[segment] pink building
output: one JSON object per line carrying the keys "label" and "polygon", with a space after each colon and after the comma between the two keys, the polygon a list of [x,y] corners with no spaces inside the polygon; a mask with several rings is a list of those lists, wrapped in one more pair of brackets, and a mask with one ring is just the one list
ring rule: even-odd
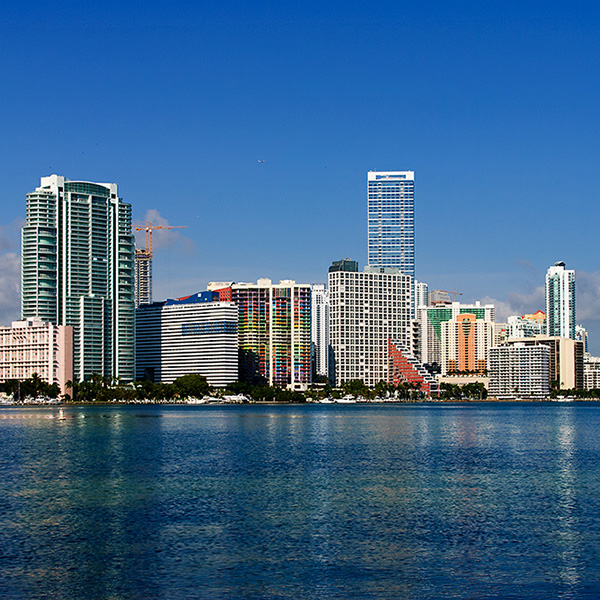
{"label": "pink building", "polygon": [[22,380],[32,377],[35,372],[43,380],[50,384],[57,383],[60,387],[62,394],[66,392],[66,381],[73,380],[73,328],[69,326],[57,326],[34,317],[25,320],[12,322],[11,326],[0,326],[0,382],[11,379]]}

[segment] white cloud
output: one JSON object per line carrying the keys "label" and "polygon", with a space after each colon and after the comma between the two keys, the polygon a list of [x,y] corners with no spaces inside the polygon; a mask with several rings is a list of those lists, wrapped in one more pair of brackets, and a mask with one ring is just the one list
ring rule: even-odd
{"label": "white cloud", "polygon": [[583,320],[596,319],[600,318],[600,271],[589,273],[584,271],[576,270],[576,313],[578,322]]}
{"label": "white cloud", "polygon": [[0,252],[16,250],[20,244],[20,237],[21,229],[26,222],[22,219],[18,218],[8,225],[0,225]]}
{"label": "white cloud", "polygon": [[[170,247],[176,247],[182,249],[185,253],[190,253],[194,250],[195,246],[194,242],[183,234],[184,229],[179,228],[177,229],[155,229],[152,233],[152,242],[153,250]],[[165,227],[170,225],[169,221],[161,215],[157,209],[151,209],[146,212],[144,221],[134,221],[133,225],[136,242],[137,247],[141,248],[145,247],[146,241],[146,233],[145,231],[146,223],[150,223],[154,226],[160,226]],[[136,228],[142,230],[137,232]],[[178,223],[177,227],[182,227]]]}
{"label": "white cloud", "polygon": [[[576,310],[577,322],[600,319],[600,271],[590,272],[576,270]],[[534,312],[539,309],[545,311],[545,298],[544,285],[536,287],[530,294],[512,292],[508,293],[505,299],[498,299],[487,296],[481,300],[485,303],[493,303],[496,307],[496,321],[504,322],[509,315],[520,315]]]}
{"label": "white cloud", "polygon": [[21,261],[19,255],[13,252],[5,252],[0,255],[0,325],[8,325],[11,321],[20,318],[20,267]]}
{"label": "white cloud", "polygon": [[496,321],[501,322],[506,322],[507,316],[516,315],[530,314],[539,310],[545,310],[544,290],[544,286],[538,286],[531,293],[527,294],[512,292],[508,293],[505,300],[501,300],[489,297],[489,296],[482,298],[482,303],[488,304],[494,304],[496,309]]}

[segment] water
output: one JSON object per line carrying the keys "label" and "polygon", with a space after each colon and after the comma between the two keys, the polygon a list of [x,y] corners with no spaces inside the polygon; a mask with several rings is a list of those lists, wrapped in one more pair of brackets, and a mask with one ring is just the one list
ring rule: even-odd
{"label": "water", "polygon": [[600,596],[600,474],[600,403],[539,404],[248,406],[200,407],[93,407],[65,409],[62,421],[56,408],[0,408],[0,598],[141,599],[205,598],[218,599],[565,598],[596,598]]}

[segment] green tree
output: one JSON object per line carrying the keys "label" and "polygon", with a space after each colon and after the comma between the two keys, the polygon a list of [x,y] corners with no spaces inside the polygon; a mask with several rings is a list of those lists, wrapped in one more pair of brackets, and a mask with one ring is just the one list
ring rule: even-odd
{"label": "green tree", "polygon": [[205,376],[197,374],[189,374],[178,378],[174,381],[173,386],[175,390],[180,396],[181,398],[194,397],[201,398],[210,392],[210,387]]}

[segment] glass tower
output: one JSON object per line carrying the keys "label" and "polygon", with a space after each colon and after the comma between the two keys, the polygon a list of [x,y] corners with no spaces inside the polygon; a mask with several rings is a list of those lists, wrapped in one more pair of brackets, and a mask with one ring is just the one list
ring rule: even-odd
{"label": "glass tower", "polygon": [[576,314],[575,303],[575,271],[565,269],[565,263],[560,261],[548,269],[546,276],[545,287],[546,317],[548,335],[566,338],[575,339]]}
{"label": "glass tower", "polygon": [[22,234],[22,318],[37,317],[57,325],[69,325],[74,327],[73,354],[74,379],[81,381],[90,378],[93,373],[108,377],[118,377],[130,382],[134,377],[134,241],[131,229],[131,207],[119,198],[116,183],[104,184],[69,180],[57,174],[41,178],[41,186],[27,196],[26,221]]}
{"label": "glass tower", "polygon": [[368,171],[368,264],[371,266],[399,268],[400,272],[414,278],[415,272],[414,189],[414,171]]}

